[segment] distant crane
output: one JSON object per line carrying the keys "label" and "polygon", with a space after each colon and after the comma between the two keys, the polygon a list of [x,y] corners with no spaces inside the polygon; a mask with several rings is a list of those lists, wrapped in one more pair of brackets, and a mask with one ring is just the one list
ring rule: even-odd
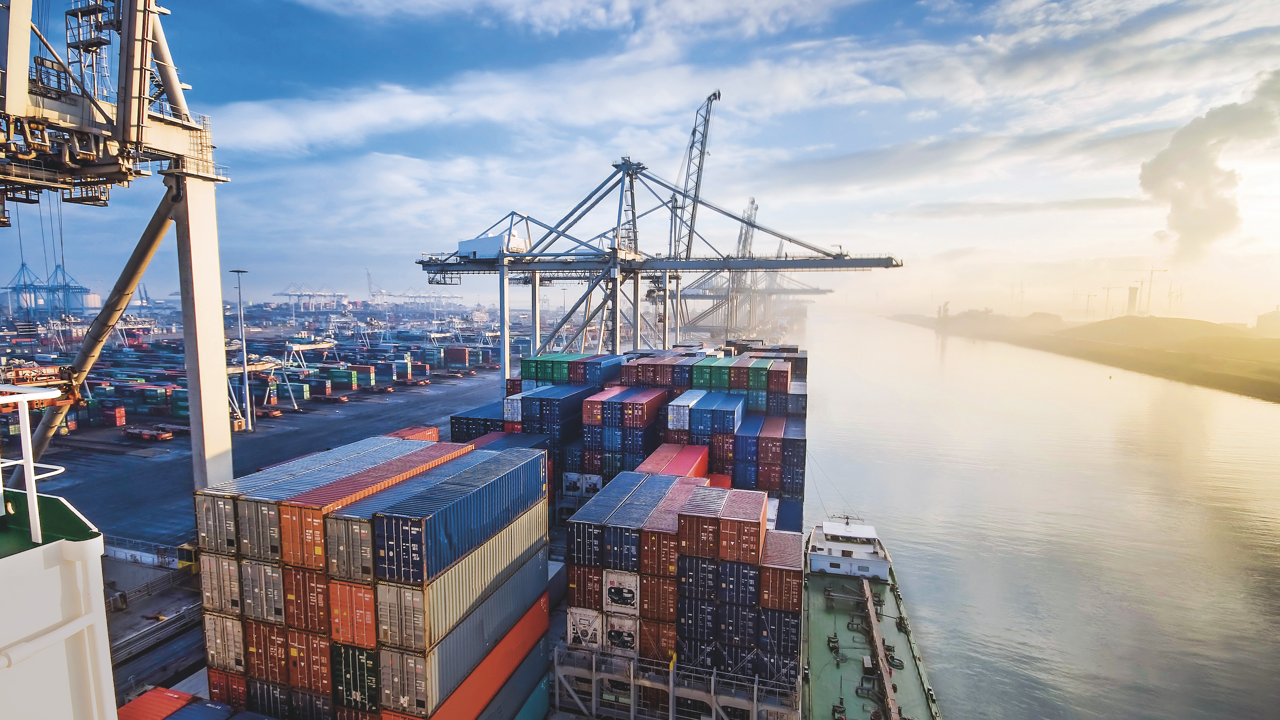
{"label": "distant crane", "polygon": [[1116,289],[1124,289],[1124,286],[1110,286],[1102,288],[1106,291],[1105,308],[1105,319],[1111,319],[1110,308],[1110,300],[1109,302],[1110,291]]}

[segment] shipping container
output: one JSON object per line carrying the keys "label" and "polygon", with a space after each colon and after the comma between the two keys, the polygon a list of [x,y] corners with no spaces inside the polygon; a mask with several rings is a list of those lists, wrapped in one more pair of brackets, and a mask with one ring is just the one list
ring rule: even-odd
{"label": "shipping container", "polygon": [[600,611],[603,607],[603,569],[593,566],[567,565],[568,581],[567,601],[570,606],[590,609]]}
{"label": "shipping container", "polygon": [[285,623],[288,627],[313,633],[328,633],[331,627],[328,598],[328,582],[323,573],[285,566],[282,573],[285,615]]}
{"label": "shipping container", "polygon": [[[390,438],[381,438],[390,444],[335,461],[327,459],[328,453],[318,453],[303,459],[313,461],[309,469],[297,471],[280,480],[239,493],[235,500],[238,553],[249,558],[274,562],[281,560],[281,544],[278,502],[342,479],[394,459],[431,446],[431,443]],[[279,468],[273,468],[261,472],[270,473]]]}
{"label": "shipping container", "polygon": [[605,569],[602,574],[603,594],[603,611],[607,614],[621,614],[639,616],[640,576],[636,573]]}
{"label": "shipping container", "polygon": [[736,432],[746,412],[746,401],[744,395],[723,395],[713,410],[711,432],[716,433],[732,434]]}
{"label": "shipping container", "polygon": [[803,605],[804,581],[803,575],[804,563],[804,536],[800,533],[774,530],[766,532],[765,545],[761,560],[760,595],[760,605],[764,608],[795,613],[801,612]]}
{"label": "shipping container", "polygon": [[570,648],[583,649],[600,649],[603,638],[603,614],[597,610],[588,608],[570,606],[567,610],[567,642]]}
{"label": "shipping container", "polygon": [[702,640],[680,637],[678,647],[678,663],[705,671],[709,671],[715,668],[718,654],[714,640]]}
{"label": "shipping container", "polygon": [[[476,716],[476,720],[516,720],[521,712],[535,697],[540,687],[544,707],[548,702],[548,692],[545,684],[549,670],[551,649],[549,641],[545,636],[538,641],[480,714]],[[543,712],[534,714],[529,720],[543,720],[547,715],[548,710],[544,708]]]}
{"label": "shipping container", "polygon": [[603,523],[602,566],[607,569],[638,573],[640,569],[640,537],[641,529],[678,479],[670,475],[649,475]]}
{"label": "shipping container", "polygon": [[240,616],[242,609],[240,587],[240,572],[238,563],[234,558],[205,552],[200,558],[200,570],[202,594],[202,606],[206,611],[231,616]]}
{"label": "shipping container", "polygon": [[285,623],[285,607],[282,569],[276,565],[243,559],[240,564],[242,596],[244,616],[249,619],[278,624]]}
{"label": "shipping container", "polygon": [[629,396],[623,403],[622,414],[622,426],[629,428],[643,428],[652,425],[657,419],[658,410],[667,401],[667,391],[657,388],[649,388]]}
{"label": "shipping container", "polygon": [[782,490],[782,465],[775,463],[769,463],[761,462],[757,469],[757,489],[761,491],[770,492],[777,492]]}
{"label": "shipping container", "polygon": [[756,665],[756,671],[762,679],[794,686],[798,682],[800,674],[800,664],[797,659],[762,652],[757,654]]}
{"label": "shipping container", "polygon": [[450,443],[435,444],[282,501],[279,505],[279,519],[282,551],[281,558],[285,564],[323,570],[325,566],[324,514],[372,495],[435,468],[472,451],[472,446]]}
{"label": "shipping container", "polygon": [[404,439],[422,441],[439,441],[439,429],[435,427],[423,426],[412,426],[389,433],[386,436]]}
{"label": "shipping container", "polygon": [[770,417],[765,419],[758,437],[758,459],[760,464],[781,464],[783,460],[783,438],[787,421],[783,418]]}
{"label": "shipping container", "polygon": [[783,361],[774,361],[767,372],[767,390],[772,393],[787,393],[789,389],[791,381],[791,363]]}
{"label": "shipping container", "polygon": [[604,619],[605,627],[603,649],[608,652],[620,655],[634,656],[638,654],[639,646],[640,622],[638,616],[612,614],[606,613]]}
{"label": "shipping container", "polygon": [[214,701],[197,699],[191,703],[166,716],[164,720],[227,720],[236,714],[236,709],[229,705]]}
{"label": "shipping container", "polygon": [[378,712],[374,711],[362,711],[340,706],[340,698],[335,697],[335,705],[336,703],[334,718],[336,720],[382,720]]}
{"label": "shipping container", "polygon": [[786,532],[800,533],[804,531],[803,522],[803,500],[783,498],[779,500],[777,518],[774,529]]}
{"label": "shipping container", "polygon": [[325,635],[292,630],[287,630],[288,658],[289,669],[288,680],[290,686],[315,692],[328,694],[331,690],[330,639]]}
{"label": "shipping container", "polygon": [[239,673],[246,672],[243,627],[240,620],[218,615],[204,614],[205,643],[208,667],[215,669]]}
{"label": "shipping container", "polygon": [[690,640],[715,641],[717,633],[717,607],[715,601],[684,597],[680,597],[677,604],[677,632],[681,639]]}
{"label": "shipping container", "polygon": [[669,463],[676,457],[683,448],[683,446],[672,444],[662,444],[653,453],[649,455],[641,465],[636,468],[636,471],[651,474],[662,474],[665,467]]}
{"label": "shipping container", "polygon": [[117,715],[120,720],[163,720],[177,710],[191,702],[195,699],[192,695],[164,688],[153,688],[118,710]]}
{"label": "shipping container", "polygon": [[209,695],[210,700],[223,703],[238,709],[244,709],[246,701],[246,675],[209,668],[207,672]]}
{"label": "shipping container", "polygon": [[286,629],[277,625],[247,620],[244,624],[244,640],[247,672],[250,678],[286,685],[289,683],[289,651]]}
{"label": "shipping container", "polygon": [[721,560],[717,568],[718,578],[716,598],[719,602],[755,606],[759,605],[760,595],[760,570],[758,566],[742,562],[727,561]]}
{"label": "shipping container", "polygon": [[432,651],[413,653],[384,648],[380,650],[382,708],[425,718],[437,709],[519,620],[545,595],[547,579],[547,552],[540,552],[460,623]]}
{"label": "shipping container", "polygon": [[604,402],[628,390],[623,387],[613,387],[592,395],[583,401],[582,420],[584,426],[602,426],[604,415]]}
{"label": "shipping container", "polygon": [[735,489],[729,492],[720,514],[719,531],[719,559],[755,564],[759,563],[766,529],[767,493],[749,490]]}
{"label": "shipping container", "polygon": [[668,662],[676,654],[678,645],[678,636],[675,622],[662,622],[643,618],[640,622],[640,634],[639,653],[641,657],[662,662]]}
{"label": "shipping container", "polygon": [[416,495],[484,461],[497,456],[497,452],[485,450],[474,450],[445,464],[347,506],[330,512],[325,518],[325,537],[328,574],[333,578],[370,584],[374,578],[374,560],[372,518],[374,514]]}
{"label": "shipping container", "polygon": [[424,584],[437,576],[494,535],[547,495],[546,451],[522,449],[508,449],[436,486],[376,514],[373,520],[376,576],[382,580],[407,584]]}
{"label": "shipping container", "polygon": [[694,477],[705,478],[708,474],[709,450],[706,446],[686,445],[680,452],[664,469],[664,474],[674,475],[684,477]]}
{"label": "shipping container", "polygon": [[757,607],[724,603],[719,603],[716,609],[716,635],[714,639],[720,644],[754,648],[758,642],[758,627],[757,620],[759,611]]}
{"label": "shipping container", "polygon": [[725,504],[729,491],[718,488],[695,488],[678,515],[678,534],[680,554],[709,558],[717,558],[719,550],[719,515]]}
{"label": "shipping container", "polygon": [[758,647],[763,652],[794,659],[799,658],[801,650],[801,615],[797,613],[761,608],[758,623]]}
{"label": "shipping container", "polygon": [[372,713],[377,711],[381,696],[379,685],[380,680],[379,655],[377,651],[333,642],[331,649],[331,657],[333,696],[339,706],[353,710]]}
{"label": "shipping container", "polygon": [[[423,650],[441,641],[458,622],[547,545],[548,502],[544,499],[476,550],[454,565],[423,589],[378,584],[380,642],[407,650]],[[383,587],[395,588],[398,592],[391,592],[383,593]],[[407,594],[398,590],[411,590]]]}
{"label": "shipping container", "polygon": [[258,713],[274,718],[289,718],[292,708],[287,688],[251,678],[247,682],[247,711]]}
{"label": "shipping container", "polygon": [[758,463],[758,437],[764,426],[765,416],[756,414],[748,414],[739,427],[734,437],[734,460],[754,463]]}
{"label": "shipping container", "polygon": [[666,496],[650,515],[641,530],[641,553],[640,572],[647,575],[675,577],[678,552],[678,512],[696,487],[704,486],[706,481],[700,478],[681,477],[677,480]]}
{"label": "shipping container", "polygon": [[332,698],[328,695],[322,695],[295,688],[290,690],[290,702],[292,709],[291,720],[333,720],[334,708]]}
{"label": "shipping container", "polygon": [[747,647],[718,643],[716,650],[715,662],[717,671],[722,674],[739,676],[744,678],[751,678],[756,674],[755,663],[757,652],[754,647]]}
{"label": "shipping container", "polygon": [[677,601],[679,594],[679,583],[676,578],[645,575],[641,575],[640,594],[640,616],[645,619],[673,623],[677,621]]}
{"label": "shipping container", "polygon": [[719,561],[711,559],[685,555],[678,556],[676,577],[679,596],[684,597],[711,600],[716,598],[719,586]]}
{"label": "shipping container", "polygon": [[618,474],[569,519],[567,531],[567,562],[574,565],[603,566],[603,524],[648,476],[640,473],[628,472]]}
{"label": "shipping container", "polygon": [[[549,628],[549,606],[545,593],[525,614],[436,710],[432,717],[439,720],[477,720],[507,686],[516,673],[530,665],[545,677],[549,659],[545,637]],[[536,685],[537,675],[524,678],[524,686]],[[530,653],[542,651],[541,657],[530,663],[528,657]],[[521,697],[531,689],[510,689]]]}
{"label": "shipping container", "polygon": [[332,622],[331,638],[339,643],[372,649],[376,647],[377,637],[376,610],[376,598],[372,588],[340,581],[330,581],[329,588],[330,614]]}

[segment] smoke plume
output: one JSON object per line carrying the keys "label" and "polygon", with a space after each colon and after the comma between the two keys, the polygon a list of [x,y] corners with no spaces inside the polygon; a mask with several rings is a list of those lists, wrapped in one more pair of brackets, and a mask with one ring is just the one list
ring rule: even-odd
{"label": "smoke plume", "polygon": [[1201,255],[1212,243],[1238,228],[1242,224],[1235,192],[1242,181],[1238,172],[1219,166],[1219,158],[1224,149],[1233,142],[1264,140],[1280,135],[1280,70],[1266,76],[1253,98],[1245,102],[1218,106],[1176,131],[1167,147],[1141,166],[1140,186],[1151,198],[1168,204],[1167,232],[1156,233],[1160,238],[1176,238],[1176,255],[1185,259]]}

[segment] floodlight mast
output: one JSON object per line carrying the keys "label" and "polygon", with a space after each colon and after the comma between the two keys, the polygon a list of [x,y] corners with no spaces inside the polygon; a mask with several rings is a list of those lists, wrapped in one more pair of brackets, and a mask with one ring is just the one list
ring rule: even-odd
{"label": "floodlight mast", "polygon": [[[232,478],[231,440],[226,391],[226,362],[214,187],[228,178],[214,162],[209,120],[189,110],[160,18],[169,13],[153,0],[73,0],[65,13],[67,61],[32,22],[33,0],[9,0],[0,17],[0,51],[5,61],[0,117],[0,227],[9,227],[6,201],[38,203],[42,191],[60,192],[62,202],[106,207],[111,189],[160,172],[166,186],[158,207],[70,367],[64,396],[73,400],[137,288],[138,283],[170,225],[176,225],[186,367],[190,391],[194,481],[197,488]],[[35,459],[39,458],[68,411],[69,402],[47,409],[32,439]]]}

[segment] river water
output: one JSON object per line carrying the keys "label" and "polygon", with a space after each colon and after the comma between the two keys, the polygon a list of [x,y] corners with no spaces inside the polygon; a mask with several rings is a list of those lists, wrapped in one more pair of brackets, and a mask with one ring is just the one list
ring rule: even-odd
{"label": "river water", "polygon": [[995,342],[939,337],[930,330],[821,305],[813,307],[803,342],[810,351],[808,520],[850,510],[876,526],[893,556],[912,622],[945,717],[951,720],[982,718],[1280,718],[1280,405]]}

